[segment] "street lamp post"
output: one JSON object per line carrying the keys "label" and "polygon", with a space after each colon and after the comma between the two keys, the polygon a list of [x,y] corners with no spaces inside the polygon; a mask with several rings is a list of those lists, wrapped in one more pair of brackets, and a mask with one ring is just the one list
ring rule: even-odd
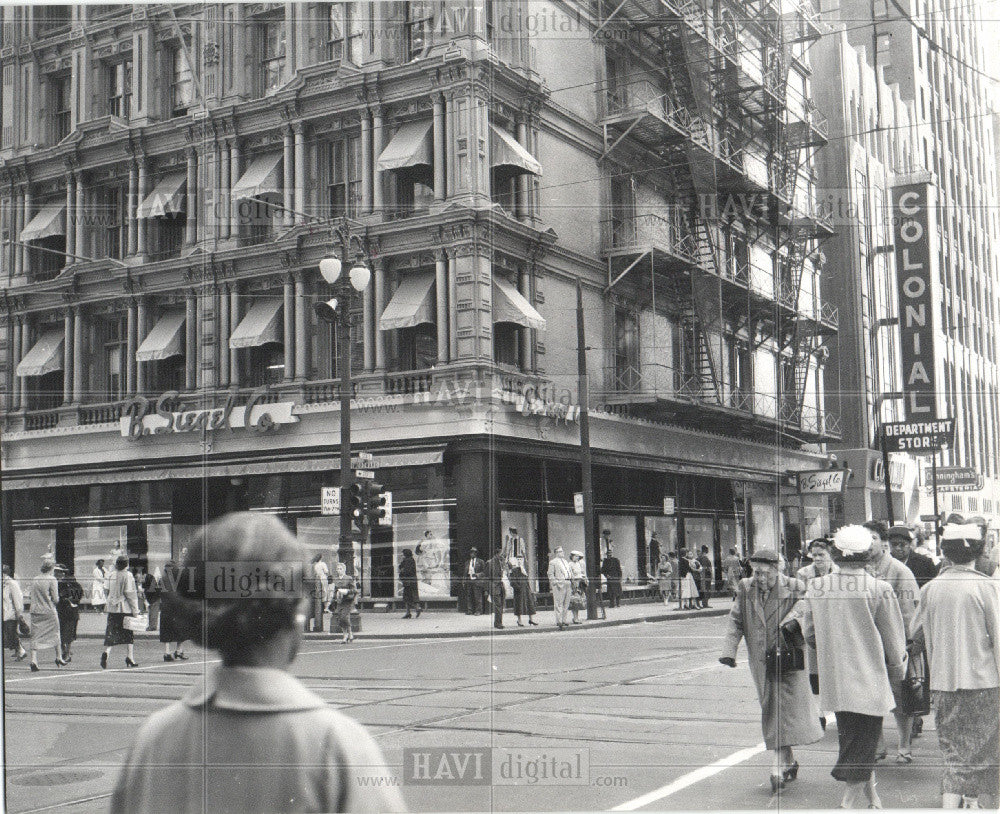
{"label": "street lamp post", "polygon": [[[351,465],[351,428],[350,403],[353,389],[350,340],[351,312],[355,294],[366,290],[372,274],[363,261],[363,245],[361,239],[351,231],[347,218],[332,227],[333,237],[340,247],[340,258],[331,257],[321,260],[319,266],[323,279],[334,288],[334,297],[326,302],[319,302],[313,307],[319,318],[335,326],[338,356],[338,376],[340,380],[340,478],[341,488],[340,531],[338,555],[340,561],[345,564],[348,575],[355,576],[352,525],[348,502],[354,475]],[[356,240],[360,249],[351,263],[351,240]]]}

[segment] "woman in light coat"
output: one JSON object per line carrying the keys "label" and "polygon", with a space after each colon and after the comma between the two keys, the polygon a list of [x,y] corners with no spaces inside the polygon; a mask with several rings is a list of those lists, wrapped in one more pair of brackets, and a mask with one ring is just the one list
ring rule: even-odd
{"label": "woman in light coat", "polygon": [[[182,566],[195,572],[189,588],[166,594],[163,601],[174,608],[179,634],[219,652],[222,664],[207,666],[202,678],[179,700],[146,719],[127,758],[111,799],[110,814],[200,814],[218,811],[243,812],[394,812],[406,810],[394,775],[387,768],[379,746],[365,728],[331,706],[292,675],[291,669],[301,640],[303,624],[296,615],[305,612],[301,588],[305,552],[279,519],[261,514],[246,512],[226,516],[208,525],[195,540]],[[262,561],[280,578],[263,597],[243,598],[221,592],[206,596],[207,572],[218,561],[234,568],[237,586],[243,575],[254,578]]]}
{"label": "woman in light coat", "polygon": [[102,669],[106,668],[112,647],[123,644],[127,646],[126,666],[135,668],[137,664],[134,660],[134,643],[133,631],[124,627],[125,616],[138,616],[139,608],[137,586],[133,575],[128,569],[128,560],[126,556],[119,556],[115,563],[115,570],[109,578],[109,589],[107,601],[107,621],[103,652],[100,661]]}
{"label": "woman in light coat", "polygon": [[729,615],[727,631],[720,662],[735,668],[737,648],[741,638],[746,640],[748,662],[761,706],[762,717],[761,721],[766,747],[773,752],[771,779],[772,791],[777,792],[788,781],[795,780],[799,766],[790,747],[817,742],[822,736],[818,711],[805,670],[789,671],[776,676],[769,673],[766,667],[766,651],[779,645],[779,625],[805,593],[805,584],[779,573],[777,552],[770,550],[758,550],[750,557],[754,570],[753,577],[739,581],[736,600]]}
{"label": "woman in light coat", "polygon": [[812,580],[808,586],[805,599],[794,608],[785,624],[791,631],[800,629],[807,643],[815,646],[822,709],[833,709],[836,715],[839,744],[838,760],[831,773],[834,778],[847,784],[841,803],[844,808],[855,807],[863,789],[869,806],[880,808],[881,802],[876,792],[874,769],[883,719],[895,706],[892,687],[904,678],[906,667],[906,632],[898,601],[890,585],[871,576],[865,570],[872,543],[871,533],[862,526],[847,526],[838,530],[833,541],[833,556],[840,570]]}
{"label": "woman in light coat", "polygon": [[40,669],[37,662],[37,650],[55,648],[55,664],[60,667],[67,663],[61,657],[61,636],[57,609],[59,600],[57,581],[53,573],[55,564],[53,554],[44,555],[39,575],[32,582],[30,600],[31,637],[30,644],[30,670],[36,673]]}
{"label": "woman in light coat", "polygon": [[95,564],[92,574],[93,583],[91,589],[91,604],[94,610],[98,612],[104,612],[104,607],[107,600],[106,589],[107,575],[104,569],[104,559],[99,559]]}

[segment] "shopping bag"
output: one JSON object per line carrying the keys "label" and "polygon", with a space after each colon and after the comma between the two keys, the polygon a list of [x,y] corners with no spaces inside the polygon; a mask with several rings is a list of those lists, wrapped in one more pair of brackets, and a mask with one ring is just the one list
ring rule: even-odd
{"label": "shopping bag", "polygon": [[149,621],[148,614],[144,613],[132,616],[126,616],[123,621],[123,627],[128,630],[135,631],[144,631],[148,629]]}

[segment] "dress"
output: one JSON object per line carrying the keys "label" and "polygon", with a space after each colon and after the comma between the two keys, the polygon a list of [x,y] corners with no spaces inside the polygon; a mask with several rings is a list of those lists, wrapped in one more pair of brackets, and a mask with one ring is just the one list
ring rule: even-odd
{"label": "dress", "polygon": [[347,631],[351,629],[350,617],[358,594],[356,582],[352,577],[346,575],[342,578],[336,579],[332,585],[333,591],[332,596],[334,601],[333,618],[334,629],[338,631],[342,630]]}
{"label": "dress", "polygon": [[103,606],[106,602],[106,591],[105,587],[107,576],[101,567],[95,566],[92,573],[93,581],[91,591],[91,604],[94,606]]}
{"label": "dress", "polygon": [[694,575],[691,560],[682,559],[680,567],[680,600],[689,600],[698,599],[700,595]]}
{"label": "dress", "polygon": [[513,591],[515,615],[519,617],[523,615],[533,616],[536,612],[535,599],[529,583],[528,576],[521,567],[514,567],[509,574],[509,578]]}
{"label": "dress", "polygon": [[407,608],[418,605],[420,600],[415,560],[411,557],[404,557],[399,566],[399,578],[402,585],[402,597],[404,604]]}
{"label": "dress", "polygon": [[162,587],[159,632],[159,642],[164,643],[179,643],[187,638],[185,634],[180,628],[173,596],[169,596],[185,589],[186,585],[181,583],[182,577],[187,573],[174,565],[163,568]]}
{"label": "dress", "polygon": [[722,656],[735,659],[740,639],[746,642],[748,662],[761,707],[761,722],[766,748],[771,749],[812,743],[821,739],[823,733],[819,723],[819,711],[810,687],[807,670],[789,671],[777,677],[767,674],[765,653],[778,643],[780,623],[805,593],[805,584],[780,574],[770,591],[762,591],[751,578],[741,580],[737,588],[737,596],[728,618],[728,624]]}
{"label": "dress", "polygon": [[37,575],[32,581],[31,594],[31,646],[34,651],[53,647],[59,649],[61,641],[57,607],[59,599],[57,582],[53,574],[51,572]]}

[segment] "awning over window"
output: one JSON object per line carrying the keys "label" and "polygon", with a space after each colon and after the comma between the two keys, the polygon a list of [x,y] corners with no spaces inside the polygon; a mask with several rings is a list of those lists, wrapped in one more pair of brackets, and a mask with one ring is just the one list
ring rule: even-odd
{"label": "awning over window", "polygon": [[136,218],[149,218],[162,217],[169,214],[177,214],[185,211],[186,185],[186,172],[168,174],[159,180],[153,190],[139,205],[136,212]]}
{"label": "awning over window", "polygon": [[403,124],[396,132],[387,146],[378,157],[377,166],[379,170],[396,170],[420,168],[429,168],[433,166],[432,120],[422,120]]}
{"label": "awning over window", "polygon": [[493,283],[493,319],[494,323],[504,322],[517,324],[526,327],[541,330],[546,329],[546,321],[510,282],[502,278],[495,277]]}
{"label": "awning over window", "polygon": [[142,342],[136,352],[136,361],[142,362],[163,360],[182,353],[183,335],[186,319],[184,312],[171,312],[162,316]]}
{"label": "awning over window", "polygon": [[232,190],[232,199],[239,200],[253,198],[267,194],[278,194],[282,192],[283,179],[280,170],[282,159],[282,153],[260,155],[252,162],[234,186]]}
{"label": "awning over window", "polygon": [[250,309],[233,332],[230,338],[230,348],[235,349],[258,347],[267,343],[280,343],[284,340],[279,334],[283,301],[281,296],[273,296],[258,301]]}
{"label": "awning over window", "polygon": [[39,338],[29,352],[23,357],[16,370],[16,375],[21,377],[40,376],[63,369],[63,351],[64,333],[62,329],[48,331]]}
{"label": "awning over window", "polygon": [[382,331],[412,327],[422,324],[435,324],[435,303],[430,293],[435,281],[435,272],[421,272],[406,275],[394,293],[392,298],[382,314],[379,325]]}
{"label": "awning over window", "polygon": [[492,137],[492,169],[504,169],[517,174],[529,173],[538,176],[543,175],[540,163],[518,142],[514,136],[495,125],[491,125]]}
{"label": "awning over window", "polygon": [[66,210],[65,199],[44,204],[40,210],[33,217],[21,232],[19,239],[23,242],[37,240],[53,236],[66,236]]}

